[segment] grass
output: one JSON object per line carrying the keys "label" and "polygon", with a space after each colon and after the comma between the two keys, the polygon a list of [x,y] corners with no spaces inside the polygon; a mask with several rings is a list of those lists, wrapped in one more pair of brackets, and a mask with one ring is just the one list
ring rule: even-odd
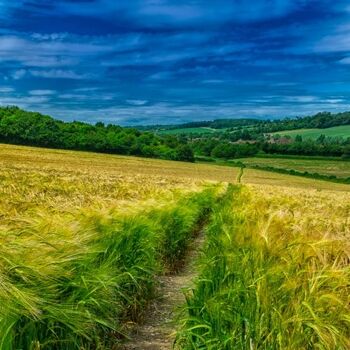
{"label": "grass", "polygon": [[86,211],[69,219],[62,217],[35,217],[19,230],[4,231],[1,235],[1,275],[2,287],[0,298],[2,306],[0,316],[0,332],[3,336],[0,343],[0,349],[81,349],[110,348],[111,344],[116,344],[123,335],[123,323],[129,320],[136,320],[149,300],[153,297],[156,284],[156,276],[166,268],[171,270],[175,261],[181,258],[202,215],[208,208],[204,204],[210,204],[214,198],[215,190],[211,188],[191,195],[181,196],[170,202],[163,203],[158,201],[155,207],[131,212],[127,214],[116,211]]}
{"label": "grass", "polygon": [[310,173],[316,173],[324,175],[332,175],[336,176],[340,178],[345,178],[350,177],[350,162],[347,161],[335,160],[304,159],[300,158],[253,158],[247,158],[237,159],[237,161],[241,161],[248,166],[269,166],[277,168],[281,168],[291,170],[296,170],[304,172],[306,171]]}
{"label": "grass", "polygon": [[[155,293],[158,275],[176,270],[180,266],[188,245],[196,232],[214,209],[215,216],[208,230],[206,257],[215,264],[215,255],[224,259],[227,253],[231,258],[226,261],[231,273],[239,267],[233,257],[245,261],[238,244],[228,245],[225,237],[234,243],[233,228],[242,236],[254,231],[256,225],[264,225],[268,216],[274,217],[274,211],[293,212],[296,218],[286,215],[286,233],[298,233],[305,240],[308,231],[318,239],[320,232],[336,237],[341,248],[348,248],[342,237],[348,237],[349,206],[348,202],[349,186],[248,169],[240,174],[238,168],[214,165],[194,164],[89,153],[1,145],[0,152],[0,335],[0,350],[21,349],[109,349],[123,341],[128,322],[138,320]],[[236,188],[218,200],[225,187],[217,181],[237,182],[238,175],[242,183],[252,186],[250,190],[239,192]],[[231,310],[224,294],[218,300],[214,292],[209,301],[213,308]],[[220,285],[221,274],[212,270],[212,283]],[[273,231],[272,242],[283,227],[281,222]],[[339,276],[344,276],[336,258],[333,262]],[[181,339],[187,344],[189,329],[185,327]],[[337,275],[332,275],[335,285],[342,294],[345,288],[337,284]],[[323,250],[315,250],[320,257],[329,256]],[[209,342],[220,344],[222,338],[213,333],[217,339]],[[334,326],[342,334],[343,330],[334,319]],[[226,326],[213,318],[224,332]],[[336,312],[342,316],[342,309],[335,304]],[[249,262],[241,267],[249,272]],[[333,255],[337,256],[338,246],[334,246]],[[206,335],[199,334],[208,346]],[[286,247],[277,245],[282,253]],[[212,327],[208,319],[205,327]],[[277,275],[278,284],[283,277]],[[319,245],[310,241],[316,249]],[[331,307],[326,298],[325,305]]]}
{"label": "grass", "polygon": [[170,135],[189,134],[199,134],[197,135],[209,134],[217,132],[222,132],[226,130],[227,129],[213,129],[209,127],[198,127],[196,128],[179,128],[173,129],[159,130],[158,133],[166,135]]}
{"label": "grass", "polygon": [[193,290],[187,291],[187,302],[182,319],[182,327],[178,334],[177,343],[179,349],[346,349],[350,347],[349,267],[349,234],[350,195],[331,192],[323,194],[312,190],[294,190],[286,188],[256,186],[252,188],[233,188],[226,198],[216,210],[207,232],[207,241],[199,267],[200,275]]}
{"label": "grass", "polygon": [[152,168],[153,176],[139,171],[143,164],[147,167],[147,160],[130,159],[131,167],[127,169],[128,160],[85,153],[42,150],[32,148],[3,146],[0,152],[1,169],[0,212],[1,219],[0,234],[0,335],[0,349],[109,349],[119,343],[124,336],[126,322],[137,320],[147,304],[154,296],[158,275],[175,269],[185,253],[187,246],[218,195],[222,186],[184,177],[165,176],[156,170],[160,163]]}
{"label": "grass", "polygon": [[279,154],[273,154],[259,153],[254,156],[254,157],[259,158],[271,158],[276,159],[280,158],[285,159],[292,159],[319,160],[326,160],[339,161],[343,161],[345,160],[341,157],[331,156],[317,156],[299,155]]}
{"label": "grass", "polygon": [[317,139],[320,135],[324,135],[327,137],[341,137],[346,138],[350,137],[350,125],[342,125],[344,126],[329,127],[331,128],[321,129],[305,129],[291,130],[281,131],[273,133],[274,134],[279,134],[279,135],[295,137],[296,135],[300,135],[304,138],[307,139]]}

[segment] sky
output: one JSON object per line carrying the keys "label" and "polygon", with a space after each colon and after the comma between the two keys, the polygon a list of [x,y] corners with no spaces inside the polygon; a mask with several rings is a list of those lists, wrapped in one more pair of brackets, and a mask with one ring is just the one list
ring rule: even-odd
{"label": "sky", "polygon": [[93,123],[99,121],[123,125],[165,124],[222,118],[279,118],[312,114],[322,111],[336,112],[350,110],[350,2],[342,0],[214,0],[54,0],[0,0],[0,105],[17,105],[22,108],[41,112],[66,121],[77,120]]}

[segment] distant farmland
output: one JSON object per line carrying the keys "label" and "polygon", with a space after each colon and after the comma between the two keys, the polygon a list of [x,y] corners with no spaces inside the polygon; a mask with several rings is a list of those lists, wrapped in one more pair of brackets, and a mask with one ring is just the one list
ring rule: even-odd
{"label": "distant farmland", "polygon": [[195,128],[179,128],[173,129],[159,130],[158,133],[160,134],[169,135],[188,134],[209,134],[217,132],[221,132],[227,129],[215,129],[207,127],[197,127]]}
{"label": "distant farmland", "polygon": [[[274,135],[289,136],[294,138],[295,136],[300,135],[305,139],[317,139],[320,135],[324,135],[327,137],[341,137],[345,138],[350,137],[350,125],[342,125],[328,128],[320,129],[300,129],[280,131],[272,133]],[[201,135],[205,135],[224,132],[229,128],[224,128],[216,129],[209,127],[194,127],[192,128],[174,128],[155,130],[157,134],[168,135],[193,134]],[[243,129],[252,129],[252,126],[247,126]]]}
{"label": "distant farmland", "polygon": [[242,162],[248,166],[268,166],[276,168],[281,168],[291,170],[295,170],[304,172],[306,171],[310,173],[317,173],[323,175],[333,175],[339,178],[346,178],[350,176],[350,161],[330,160],[311,159],[295,158],[262,158],[255,157],[251,158],[242,158],[238,160]]}
{"label": "distant farmland", "polygon": [[350,137],[350,125],[342,125],[344,126],[339,126],[323,129],[303,129],[291,130],[281,131],[273,133],[274,135],[279,134],[279,135],[295,137],[296,135],[300,135],[304,138],[309,139],[317,139],[320,135],[324,135],[327,137],[343,137],[345,138]]}

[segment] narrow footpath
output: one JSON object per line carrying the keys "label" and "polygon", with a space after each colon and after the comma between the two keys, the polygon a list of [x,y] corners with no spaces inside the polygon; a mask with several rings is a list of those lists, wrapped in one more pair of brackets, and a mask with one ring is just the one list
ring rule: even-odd
{"label": "narrow footpath", "polygon": [[192,286],[193,280],[196,276],[196,270],[195,263],[199,254],[204,241],[204,234],[202,230],[191,244],[182,269],[175,274],[160,276],[159,298],[156,299],[150,307],[142,324],[138,325],[130,336],[131,340],[122,346],[124,350],[167,350],[172,349],[175,337],[176,326],[173,322],[177,312],[183,305],[186,301],[182,290]]}

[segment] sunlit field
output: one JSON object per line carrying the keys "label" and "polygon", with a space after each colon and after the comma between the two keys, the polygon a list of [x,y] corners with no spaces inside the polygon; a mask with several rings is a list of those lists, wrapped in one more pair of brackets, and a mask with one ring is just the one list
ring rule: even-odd
{"label": "sunlit field", "polygon": [[155,171],[152,175],[142,169],[145,164],[135,161],[133,168],[128,167],[128,162],[122,159],[122,163],[116,159],[95,154],[49,150],[2,145],[0,152],[0,172],[2,185],[0,191],[0,210],[3,220],[7,218],[12,222],[14,216],[27,215],[32,216],[34,211],[42,212],[65,213],[83,208],[98,209],[124,206],[126,201],[134,202],[164,195],[179,189],[189,191],[196,190],[196,183],[190,179],[182,178],[177,178],[173,176],[165,177]]}
{"label": "sunlit field", "polygon": [[183,349],[347,349],[349,345],[349,250],[350,186],[254,170],[245,170],[241,180],[244,185],[237,185],[238,168],[69,151],[0,145],[0,214],[1,218],[0,231],[0,349],[118,349],[127,340],[129,326],[147,317],[148,303],[155,298],[159,275],[175,273],[186,255],[188,247],[200,229],[206,234],[194,289],[186,292],[187,304],[177,323],[177,346]]}
{"label": "sunlit field", "polygon": [[350,194],[271,186],[246,186],[241,188],[234,188],[219,211],[215,213],[207,231],[207,240],[200,263],[200,273],[193,291],[188,291],[187,303],[182,320],[182,329],[178,333],[178,347],[184,349],[347,349],[350,345],[350,274],[349,270],[350,250]]}
{"label": "sunlit field", "polygon": [[224,186],[206,183],[185,177],[166,176],[154,166],[150,172],[146,161],[133,159],[129,169],[127,160],[100,155],[35,149],[20,147],[2,146],[0,153],[1,204],[0,259],[0,349],[83,349],[109,348],[119,343],[125,336],[124,326],[127,322],[137,320],[148,301],[153,298],[157,282],[156,276],[174,269],[183,256],[194,232]]}
{"label": "sunlit field", "polygon": [[[166,187],[171,188],[181,186],[186,188],[190,184],[206,181],[236,182],[240,170],[235,167],[222,166],[210,164],[204,164],[168,161],[153,159],[103,154],[87,152],[80,152],[8,145],[0,145],[0,171],[7,171],[12,174],[19,171],[27,173],[46,174],[49,178],[52,173],[57,177],[67,179],[75,175],[81,179],[85,178],[90,184],[100,179],[102,183],[109,183],[111,179],[124,179],[118,183],[133,182],[135,178],[140,180],[143,188],[147,185],[142,179],[146,178],[150,182],[156,184],[160,182],[159,186],[155,186],[157,191],[163,191]],[[242,183],[259,184],[266,184],[288,186],[303,188],[327,189],[343,191],[349,191],[348,185],[330,183],[325,181],[306,179],[294,176],[252,169],[245,169]],[[134,190],[134,195],[139,196],[139,192]],[[112,195],[108,189],[108,196]],[[125,177],[129,176],[129,180]]]}

